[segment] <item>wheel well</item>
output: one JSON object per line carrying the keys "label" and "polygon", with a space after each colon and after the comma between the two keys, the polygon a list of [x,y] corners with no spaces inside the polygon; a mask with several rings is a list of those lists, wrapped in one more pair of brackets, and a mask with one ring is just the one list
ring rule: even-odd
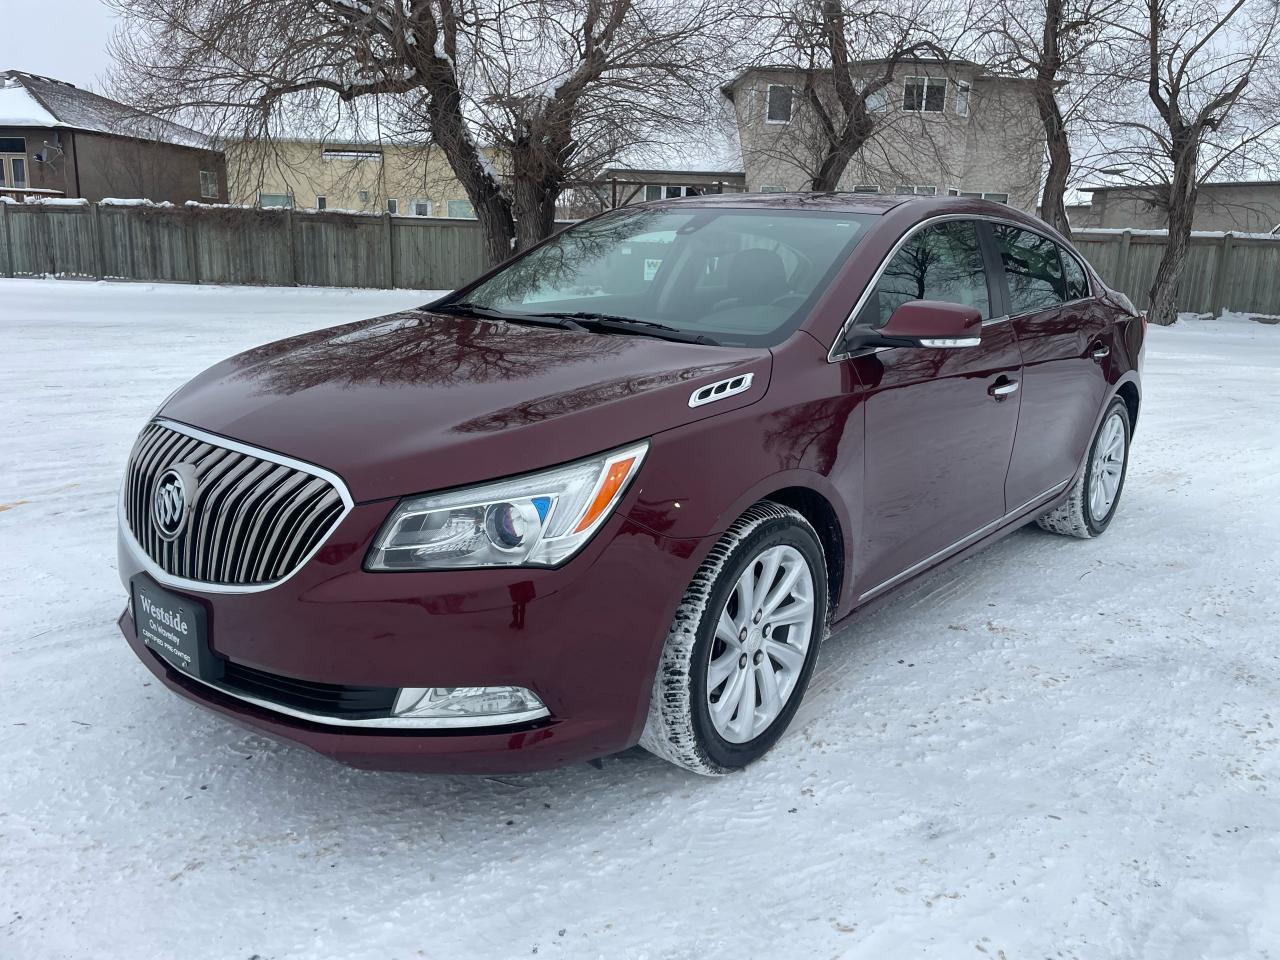
{"label": "wheel well", "polygon": [[1131,432],[1135,429],[1139,410],[1139,394],[1136,385],[1131,382],[1126,382],[1119,387],[1117,394],[1125,401],[1129,415]]}
{"label": "wheel well", "polygon": [[827,559],[828,579],[829,610],[834,611],[837,607],[843,582],[845,560],[843,534],[836,512],[827,499],[815,491],[802,487],[789,487],[774,492],[763,498],[791,508],[802,514],[814,528],[818,535]]}

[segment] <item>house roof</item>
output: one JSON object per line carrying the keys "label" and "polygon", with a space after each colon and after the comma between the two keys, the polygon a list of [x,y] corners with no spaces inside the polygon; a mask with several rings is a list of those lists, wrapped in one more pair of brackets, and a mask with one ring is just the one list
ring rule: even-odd
{"label": "house roof", "polygon": [[150,140],[210,150],[213,146],[210,139],[197,131],[61,81],[15,70],[0,72],[0,126],[61,127],[136,139]]}
{"label": "house roof", "polygon": [[[1081,193],[1132,192],[1138,192],[1170,189],[1170,184],[1122,184],[1093,187],[1079,187]],[[1213,181],[1200,184],[1198,190],[1222,188],[1237,188],[1280,187],[1280,180],[1261,180],[1229,181]]]}
{"label": "house roof", "polygon": [[[727,83],[720,87],[722,94],[729,99],[733,100],[733,92],[742,81],[752,74],[771,74],[792,76],[809,71],[804,67],[782,64],[764,64],[745,67]],[[918,66],[958,67],[976,70],[985,79],[1015,79],[992,74],[977,62],[962,58],[943,59],[935,57],[921,56],[901,59],[897,65],[903,69]],[[850,62],[850,67],[855,68],[865,66],[880,66],[890,62],[889,58],[869,58]],[[831,73],[830,68],[818,68],[814,73]]]}

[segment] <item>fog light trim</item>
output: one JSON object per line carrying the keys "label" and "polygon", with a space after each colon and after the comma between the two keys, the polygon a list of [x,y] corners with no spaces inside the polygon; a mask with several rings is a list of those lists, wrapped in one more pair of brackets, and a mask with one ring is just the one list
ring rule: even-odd
{"label": "fog light trim", "polygon": [[536,720],[549,716],[549,711],[538,696],[526,688],[515,686],[401,688],[391,714],[396,719],[426,721],[443,726],[453,727],[506,725]]}

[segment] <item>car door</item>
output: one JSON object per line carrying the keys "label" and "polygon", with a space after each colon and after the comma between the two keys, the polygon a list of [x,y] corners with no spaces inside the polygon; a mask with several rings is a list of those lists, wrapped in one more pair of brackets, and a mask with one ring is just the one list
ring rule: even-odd
{"label": "car door", "polygon": [[1009,323],[992,320],[992,304],[996,302],[992,254],[982,240],[976,220],[948,220],[921,227],[898,247],[858,307],[858,325],[882,326],[896,307],[909,300],[928,299],[977,306],[984,320],[980,345],[948,349],[887,348],[848,357],[863,387],[864,437],[863,506],[856,553],[858,599],[871,599],[1005,514],[1004,485],[1018,420],[1020,357]]}
{"label": "car door", "polygon": [[1082,461],[1107,390],[1106,366],[1110,352],[1108,308],[1093,298],[1088,275],[1074,255],[1046,236],[1011,224],[993,222],[990,228],[999,257],[1010,325],[1017,340],[1023,360],[1020,419],[1005,489],[1010,511],[1068,482]]}

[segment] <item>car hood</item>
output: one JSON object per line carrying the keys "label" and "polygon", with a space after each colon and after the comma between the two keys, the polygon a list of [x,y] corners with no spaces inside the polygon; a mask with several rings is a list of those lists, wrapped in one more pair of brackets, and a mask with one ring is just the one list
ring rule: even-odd
{"label": "car hood", "polygon": [[[766,390],[772,357],[768,350],[678,343],[640,336],[601,334],[442,315],[418,310],[317,331],[254,348],[213,366],[175,392],[159,415],[327,468],[343,477],[356,501],[394,497],[512,475],[589,455],[758,400]],[[688,406],[693,388],[750,370],[756,375],[750,391],[703,406]]]}

